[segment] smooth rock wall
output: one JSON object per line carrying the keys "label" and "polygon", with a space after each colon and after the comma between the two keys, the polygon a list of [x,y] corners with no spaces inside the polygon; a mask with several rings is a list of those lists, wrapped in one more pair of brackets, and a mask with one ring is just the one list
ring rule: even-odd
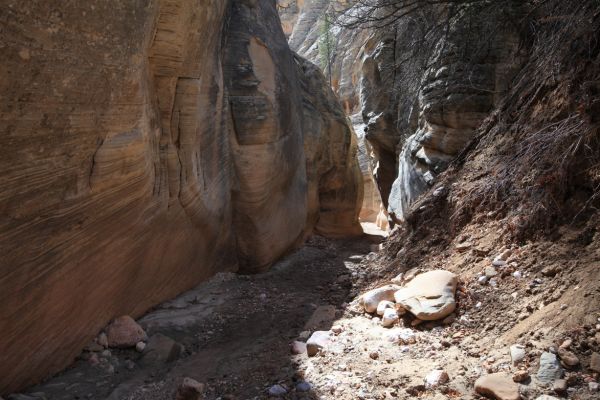
{"label": "smooth rock wall", "polygon": [[[321,159],[306,155],[301,110],[303,94],[297,82],[301,79],[276,14],[275,1],[230,0],[142,0],[130,3],[116,0],[22,2],[6,0],[0,6],[0,44],[3,56],[0,62],[0,268],[0,393],[10,392],[38,381],[68,365],[80,351],[113,317],[126,314],[138,317],[150,307],[191,287],[219,271],[260,271],[297,245],[310,231],[307,224],[309,212],[307,171],[320,168]],[[339,173],[342,178],[319,186],[318,209],[333,208],[321,221],[327,227],[337,205],[330,201],[332,190],[347,193],[342,187],[356,188],[351,146],[345,145],[338,156],[347,161],[348,171]],[[344,195],[342,214],[347,218],[353,201],[360,202],[359,196]],[[350,140],[343,126],[335,136],[346,145]]]}

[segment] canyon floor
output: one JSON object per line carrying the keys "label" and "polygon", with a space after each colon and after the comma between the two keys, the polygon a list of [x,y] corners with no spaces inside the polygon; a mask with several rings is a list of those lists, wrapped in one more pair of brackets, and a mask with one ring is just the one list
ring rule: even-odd
{"label": "canyon floor", "polygon": [[[475,380],[482,374],[501,371],[511,375],[519,369],[535,376],[542,352],[554,351],[568,338],[581,363],[567,372],[565,378],[569,387],[562,394],[572,399],[594,399],[593,378],[586,368],[592,351],[598,351],[600,331],[598,308],[600,294],[598,282],[584,280],[598,265],[577,269],[578,275],[568,271],[545,271],[539,279],[532,268],[523,267],[523,276],[518,279],[512,273],[496,276],[497,284],[481,284],[475,266],[471,270],[463,265],[489,262],[484,256],[471,260],[473,252],[465,251],[468,246],[480,248],[493,245],[474,233],[459,248],[451,262],[460,274],[457,318],[412,326],[409,316],[399,322],[400,327],[384,328],[377,317],[364,313],[356,299],[367,290],[389,282],[398,269],[391,264],[383,267],[390,245],[382,242],[383,236],[369,235],[353,240],[330,240],[315,236],[264,274],[256,275],[219,274],[209,281],[150,311],[138,321],[150,338],[163,338],[153,345],[154,358],[133,349],[104,349],[92,344],[69,369],[22,394],[7,397],[14,400],[58,399],[175,399],[178,386],[185,377],[203,383],[205,399],[387,399],[422,398],[426,399],[479,398],[473,389]],[[332,330],[332,344],[324,351],[311,358],[303,351],[294,355],[289,346],[295,341],[304,342],[314,330]],[[519,386],[522,398],[533,399],[542,394],[557,395],[552,386],[540,386],[527,377]],[[519,263],[529,265],[524,254],[550,254],[558,259],[557,243],[545,250],[542,243],[521,248]],[[556,320],[564,321],[581,314],[581,308],[587,315],[588,323],[568,332],[557,329]],[[434,370],[444,370],[450,380],[430,387],[424,385],[426,376]],[[521,344],[526,354],[519,368],[512,365],[509,347],[515,343]],[[410,339],[402,343],[389,339],[393,329],[409,332]],[[578,305],[577,296],[585,300]]]}

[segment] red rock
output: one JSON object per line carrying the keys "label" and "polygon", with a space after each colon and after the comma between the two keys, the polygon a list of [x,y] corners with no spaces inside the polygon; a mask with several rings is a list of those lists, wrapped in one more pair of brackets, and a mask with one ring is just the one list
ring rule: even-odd
{"label": "red rock", "polygon": [[475,381],[475,392],[491,399],[502,400],[520,400],[520,396],[517,384],[512,379],[510,376],[504,373],[496,373],[482,376]]}
{"label": "red rock", "polygon": [[205,388],[204,384],[200,383],[193,379],[186,377],[179,386],[177,392],[176,396],[176,400],[202,400],[203,396],[202,395]]}
{"label": "red rock", "polygon": [[122,316],[115,319],[107,328],[107,338],[109,347],[123,348],[136,346],[138,342],[146,340],[147,336],[145,332],[138,323],[129,316]]}

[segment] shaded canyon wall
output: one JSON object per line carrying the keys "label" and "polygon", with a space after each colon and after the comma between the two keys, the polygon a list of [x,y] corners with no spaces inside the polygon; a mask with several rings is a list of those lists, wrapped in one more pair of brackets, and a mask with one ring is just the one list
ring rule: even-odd
{"label": "shaded canyon wall", "polygon": [[[389,24],[384,28],[365,26],[360,29],[346,29],[333,22],[330,29],[333,39],[332,80],[334,88],[358,132],[364,131],[363,153],[370,156],[370,168],[361,162],[363,174],[373,176],[383,205],[393,221],[401,222],[413,202],[433,185],[435,179],[472,139],[475,131],[503,97],[523,62],[524,56],[519,46],[520,34],[516,25],[506,21],[517,20],[525,12],[518,1],[507,1],[496,7],[468,7],[452,15],[444,5],[428,7],[422,12]],[[357,1],[315,0],[300,2],[286,0],[287,7],[280,7],[280,12],[293,25],[289,38],[290,46],[301,55],[315,62],[322,59],[319,48],[322,37],[322,22],[325,14],[334,15]],[[437,34],[431,28],[432,21],[445,21],[449,21]],[[368,194],[363,207],[373,213],[373,200],[367,205]],[[343,15],[337,21],[344,21]]]}
{"label": "shaded canyon wall", "polygon": [[150,307],[193,286],[219,271],[259,272],[300,243],[313,229],[334,236],[359,234],[357,218],[362,194],[356,158],[356,144],[336,108],[334,96],[317,85],[299,83],[316,78],[313,71],[307,77],[287,45],[273,1],[169,0],[63,2],[52,0],[41,2],[4,1],[0,8],[2,59],[0,63],[0,231],[0,355],[0,394],[35,382],[66,366],[109,320],[121,314],[140,315]]}

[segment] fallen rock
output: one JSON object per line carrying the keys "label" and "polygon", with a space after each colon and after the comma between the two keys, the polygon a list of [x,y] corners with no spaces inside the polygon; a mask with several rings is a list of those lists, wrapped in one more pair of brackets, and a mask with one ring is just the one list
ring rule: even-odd
{"label": "fallen rock", "polygon": [[573,367],[579,364],[579,362],[580,362],[578,358],[574,353],[570,351],[565,348],[560,347],[557,352],[560,359],[563,365],[567,367]]}
{"label": "fallen rock", "polygon": [[385,327],[389,327],[393,325],[398,321],[399,317],[395,309],[391,308],[389,308],[385,310],[385,311],[382,318],[382,325]]}
{"label": "fallen rock", "polygon": [[520,396],[517,384],[512,379],[510,376],[504,373],[496,373],[482,376],[475,381],[475,391],[479,394],[492,399],[503,400],[520,400]]}
{"label": "fallen rock", "polygon": [[291,353],[297,355],[306,353],[307,349],[307,347],[306,343],[299,341],[293,341],[290,346],[291,349]]}
{"label": "fallen rock", "polygon": [[176,400],[201,400],[205,388],[204,384],[200,383],[193,379],[186,377],[178,387],[176,395]]}
{"label": "fallen rock", "polygon": [[554,381],[553,387],[553,391],[556,393],[561,395],[566,393],[567,389],[567,381],[564,379],[559,379]]}
{"label": "fallen rock", "polygon": [[404,287],[396,292],[394,296],[396,301],[420,320],[426,320],[428,321],[441,319],[452,313],[456,309],[456,304],[454,296],[458,280],[456,275],[448,271],[442,270],[434,270],[418,275]]}
{"label": "fallen rock", "polygon": [[413,330],[409,328],[397,328],[389,331],[386,335],[387,340],[394,343],[399,344],[412,344],[416,343],[416,336]]}
{"label": "fallen rock", "polygon": [[526,370],[519,370],[514,373],[512,379],[513,377],[513,381],[519,383],[524,382],[529,379],[529,372]]}
{"label": "fallen rock", "polygon": [[97,341],[97,343],[105,348],[109,347],[108,343],[108,339],[106,333],[103,332],[99,334],[96,341]]}
{"label": "fallen rock", "polygon": [[525,359],[526,355],[525,347],[521,345],[517,344],[510,346],[510,353],[511,359],[513,366],[517,365]]}
{"label": "fallen rock", "polygon": [[590,364],[590,369],[596,372],[599,372],[600,374],[600,353],[595,352],[593,353],[592,354]]}
{"label": "fallen rock", "polygon": [[362,295],[359,301],[360,305],[362,305],[366,312],[371,313],[376,312],[378,306],[381,301],[394,301],[394,294],[401,288],[396,285],[387,285],[382,287],[369,291]]}
{"label": "fallen rock", "polygon": [[331,339],[329,331],[315,331],[308,340],[306,344],[307,349],[307,353],[309,357],[315,356],[318,352],[324,349],[331,343]]}
{"label": "fallen rock", "polygon": [[146,343],[142,341],[141,341],[137,343],[135,347],[136,347],[136,351],[141,352],[139,353],[143,352],[146,346]]}
{"label": "fallen rock", "polygon": [[391,301],[385,300],[383,301],[382,301],[378,304],[376,312],[379,316],[383,316],[387,308],[388,309],[394,309],[395,307],[395,303]]}
{"label": "fallen rock", "polygon": [[145,364],[153,364],[171,362],[177,359],[185,350],[183,345],[164,335],[160,334],[156,334],[151,336],[145,348],[145,352],[141,361]]}
{"label": "fallen rock", "polygon": [[287,389],[283,386],[278,384],[271,386],[268,390],[268,392],[270,396],[280,397],[285,395],[287,393]]}
{"label": "fallen rock", "polygon": [[484,273],[487,278],[491,278],[497,276],[498,274],[498,273],[494,267],[491,267],[489,266],[485,268],[485,272]]}
{"label": "fallen rock", "polygon": [[437,369],[428,373],[425,379],[425,387],[428,389],[433,389],[448,382],[449,378],[448,374],[442,369]]}
{"label": "fallen rock", "polygon": [[555,354],[548,352],[543,352],[540,358],[540,363],[537,375],[537,379],[544,384],[549,384],[553,382],[557,379],[561,379],[563,375],[563,370]]}
{"label": "fallen rock", "polygon": [[312,388],[312,387],[308,382],[302,381],[296,384],[296,391],[299,392],[309,392]]}
{"label": "fallen rock", "polygon": [[135,346],[138,342],[147,340],[147,336],[145,332],[139,324],[129,316],[122,316],[115,319],[107,328],[106,332],[107,336],[107,340],[109,347],[125,348]]}

